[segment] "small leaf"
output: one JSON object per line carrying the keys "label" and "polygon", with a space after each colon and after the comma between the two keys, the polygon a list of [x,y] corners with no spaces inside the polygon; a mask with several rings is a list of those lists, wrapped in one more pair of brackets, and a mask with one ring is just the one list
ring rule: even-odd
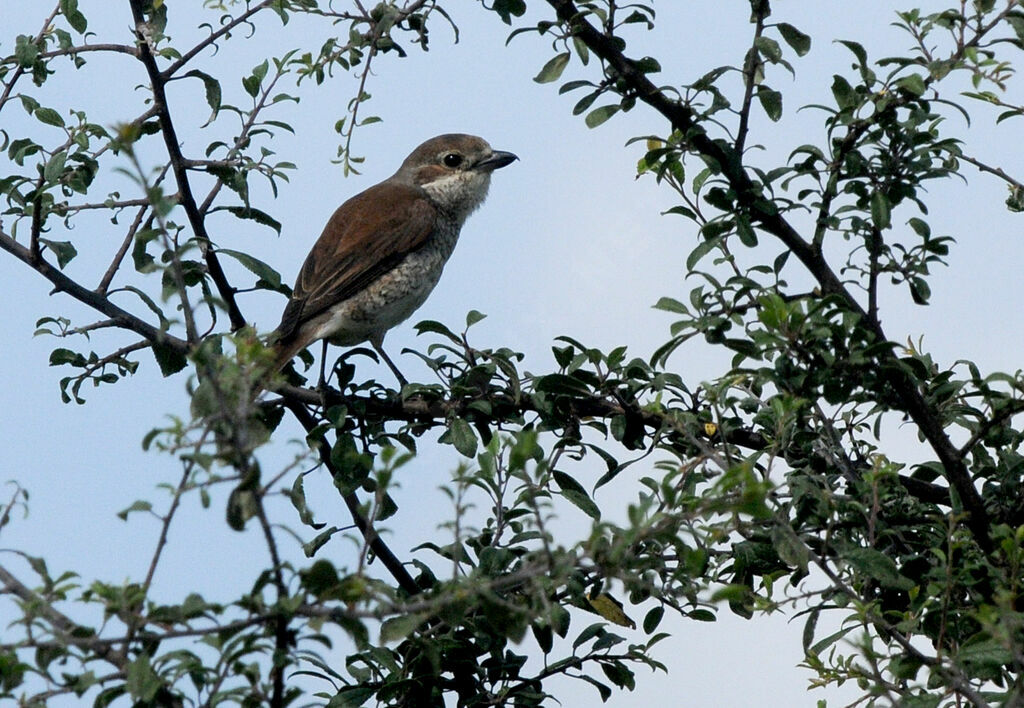
{"label": "small leaf", "polygon": [[71,242],[65,241],[54,241],[40,238],[39,241],[55,254],[59,268],[62,269],[72,260],[77,256],[77,251]]}
{"label": "small leaf", "polygon": [[305,557],[313,557],[319,549],[325,545],[331,538],[334,534],[341,530],[337,527],[331,526],[306,543],[302,547]]}
{"label": "small leaf", "polygon": [[876,228],[883,230],[889,227],[891,223],[890,205],[888,200],[885,195],[878,191],[872,193],[870,204],[872,219]]}
{"label": "small leaf", "polygon": [[470,310],[466,317],[466,325],[467,329],[471,327],[475,324],[486,318],[486,315],[476,310]]}
{"label": "small leaf", "polygon": [[659,606],[652,608],[646,615],[643,622],[643,629],[646,634],[651,634],[656,630],[662,619],[665,611],[663,606]]}
{"label": "small leaf", "polygon": [[61,151],[51,156],[45,165],[43,175],[45,180],[49,182],[55,182],[61,177],[65,166],[67,155],[67,151]]}
{"label": "small leaf", "polygon": [[806,546],[788,523],[779,523],[772,528],[771,535],[772,544],[781,560],[789,565],[797,568],[806,573],[809,559],[809,552]]}
{"label": "small leaf", "polygon": [[125,675],[125,685],[131,697],[137,701],[148,703],[152,701],[161,686],[161,682],[151,665],[149,655],[142,651],[136,659],[127,665]]}
{"label": "small leaf", "polygon": [[592,129],[600,125],[605,122],[621,109],[621,106],[617,104],[612,104],[600,107],[592,111],[586,116],[585,121],[586,126]]}
{"label": "small leaf", "polygon": [[848,81],[843,77],[839,75],[835,75],[831,89],[837,104],[840,109],[846,109],[851,108],[859,102],[855,91]]}
{"label": "small leaf", "polygon": [[426,614],[410,614],[390,618],[384,621],[381,626],[380,635],[380,642],[385,643],[399,641],[404,639],[415,631],[426,619]]}
{"label": "small leaf", "polygon": [[764,86],[758,87],[757,97],[762,107],[771,121],[776,122],[781,118],[783,110],[782,97],[781,93]]}
{"label": "small leaf", "polygon": [[155,358],[163,376],[168,377],[180,371],[186,367],[188,363],[187,358],[183,354],[173,347],[158,342],[154,342],[151,347]]}
{"label": "small leaf", "polygon": [[599,508],[593,500],[584,492],[582,493],[576,490],[570,489],[561,492],[564,498],[576,506],[582,511],[596,521],[600,521],[601,513]]}
{"label": "small leaf", "polygon": [[590,625],[581,632],[573,642],[573,649],[577,649],[582,645],[591,639],[606,632],[602,623],[596,623]]}
{"label": "small leaf", "polygon": [[897,81],[895,85],[899,88],[910,93],[915,96],[919,96],[923,95],[926,89],[926,85],[922,76],[918,74],[912,74]]}
{"label": "small leaf", "polygon": [[451,442],[459,452],[461,454],[466,457],[471,458],[475,456],[477,448],[477,439],[469,423],[464,418],[454,418],[451,422],[449,428],[449,438]]}
{"label": "small leaf", "polygon": [[63,128],[65,124],[63,119],[58,112],[53,109],[44,107],[40,107],[35,112],[35,117],[45,124]]}
{"label": "small leaf", "polygon": [[133,512],[146,511],[152,511],[152,503],[145,501],[137,500],[129,507],[117,513],[117,516],[123,520],[126,521],[129,514]]}
{"label": "small leaf", "polygon": [[702,240],[697,247],[693,249],[687,258],[686,267],[688,271],[692,271],[700,260],[711,251],[720,245],[721,238],[713,238]]}
{"label": "small leaf", "polygon": [[567,65],[570,59],[570,52],[566,51],[557,55],[548,61],[533,80],[538,83],[547,83],[555,81],[560,77]]}
{"label": "small leaf", "polygon": [[972,672],[984,668],[997,672],[1005,665],[1013,661],[1013,655],[1002,643],[992,637],[978,641],[970,641],[962,646],[958,654],[959,661],[973,665]]}
{"label": "small leaf", "polygon": [[421,335],[429,332],[443,335],[457,344],[461,344],[460,338],[444,325],[436,321],[430,320],[422,320],[413,327],[417,330],[417,335]]}
{"label": "small leaf", "polygon": [[229,249],[219,249],[217,252],[228,256],[238,261],[241,265],[267,283],[273,289],[277,289],[281,287],[281,277],[279,273],[267,264],[260,260],[246,253]]}
{"label": "small leaf", "polygon": [[229,526],[234,530],[240,532],[244,530],[247,521],[258,514],[259,504],[254,490],[235,487],[229,496],[226,512],[226,518]]}
{"label": "small leaf", "polygon": [[591,592],[586,597],[587,601],[596,612],[606,619],[618,625],[628,627],[632,629],[636,629],[636,623],[624,613],[623,604],[607,593],[597,593]]}
{"label": "small leaf", "polygon": [[656,309],[679,314],[689,314],[688,308],[682,303],[672,298],[663,296],[658,301],[652,308]]}
{"label": "small leaf", "polygon": [[873,548],[854,548],[842,553],[843,558],[858,571],[866,574],[886,586],[904,590],[912,589],[916,585],[913,581],[899,573],[895,563],[890,557]]}
{"label": "small leaf", "polygon": [[186,77],[195,77],[200,79],[204,84],[206,100],[212,111],[209,121],[215,118],[220,109],[222,101],[222,92],[220,84],[217,79],[206,73],[196,69],[194,69],[182,75]]}
{"label": "small leaf", "polygon": [[811,37],[802,32],[792,25],[787,23],[779,23],[777,27],[784,40],[799,56],[803,56],[809,52],[811,45]]}

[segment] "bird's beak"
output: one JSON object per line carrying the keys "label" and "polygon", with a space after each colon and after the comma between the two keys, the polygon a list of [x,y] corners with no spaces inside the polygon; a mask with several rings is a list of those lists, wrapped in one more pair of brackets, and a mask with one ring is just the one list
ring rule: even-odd
{"label": "bird's beak", "polygon": [[487,157],[478,162],[475,166],[476,169],[480,169],[489,172],[505,166],[518,159],[518,156],[510,152],[502,151],[494,151]]}

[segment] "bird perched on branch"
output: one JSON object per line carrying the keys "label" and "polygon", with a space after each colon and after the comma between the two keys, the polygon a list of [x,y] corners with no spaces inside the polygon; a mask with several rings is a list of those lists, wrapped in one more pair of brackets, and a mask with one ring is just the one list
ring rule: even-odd
{"label": "bird perched on branch", "polygon": [[270,341],[276,349],[275,371],[280,370],[301,350],[320,339],[342,346],[352,346],[368,340],[403,384],[407,382],[381,347],[385,334],[420,307],[439,280],[443,267],[452,253],[465,220],[486,199],[492,172],[518,159],[513,153],[494,150],[483,138],[462,134],[443,134],[418,145],[393,176],[346,201],[334,212],[301,268],[291,298]]}

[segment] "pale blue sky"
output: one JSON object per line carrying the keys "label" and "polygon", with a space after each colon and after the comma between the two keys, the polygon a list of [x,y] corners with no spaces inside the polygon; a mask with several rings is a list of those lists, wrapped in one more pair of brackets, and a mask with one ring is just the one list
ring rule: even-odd
{"label": "pale blue sky", "polygon": [[[280,134],[270,145],[283,158],[299,164],[276,201],[261,204],[284,224],[281,236],[252,224],[225,219],[214,239],[223,246],[252,251],[291,280],[327,217],[342,200],[392,173],[413,146],[436,133],[455,131],[481,134],[495,147],[516,152],[522,160],[495,175],[488,203],[470,221],[436,291],[413,319],[437,319],[457,327],[471,307],[490,315],[473,330],[478,346],[509,346],[526,353],[525,370],[548,370],[552,338],[564,333],[603,348],[628,343],[633,354],[645,357],[665,339],[671,317],[649,307],[662,295],[686,298],[685,258],[695,240],[694,229],[678,217],[659,216],[674,200],[651,179],[633,178],[641,147],[622,147],[631,136],[663,130],[664,123],[641,107],[590,131],[569,111],[577,98],[531,80],[550,55],[548,42],[526,34],[503,48],[508,29],[472,2],[450,3],[462,37],[453,47],[447,28],[437,23],[428,54],[412,51],[409,59],[379,58],[363,115],[380,115],[385,121],[356,133],[356,152],[367,157],[363,176],[345,179],[331,161],[338,141],[332,127],[356,88],[352,77],[341,77],[315,92],[303,84],[301,110],[282,114],[298,134]],[[86,392],[87,406],[61,405],[56,382],[65,372],[46,366],[55,339],[31,336],[38,317],[69,313],[79,325],[91,315],[64,296],[49,297],[45,281],[5,256],[0,269],[12,301],[0,311],[0,331],[7,332],[0,382],[8,403],[0,411],[6,449],[0,460],[0,481],[15,478],[31,492],[31,513],[0,532],[0,546],[46,557],[53,571],[69,569],[111,581],[143,576],[159,527],[141,514],[124,523],[114,515],[137,498],[162,499],[154,486],[178,478],[171,458],[139,449],[141,437],[168,414],[187,415],[183,376],[162,380],[147,353],[134,380]],[[921,337],[942,364],[969,357],[988,369],[1015,370],[1020,367],[1022,218],[1006,213],[1002,182],[967,170],[970,182],[936,185],[931,218],[934,230],[956,237],[949,268],[935,274],[930,308],[902,305],[883,312],[884,325],[895,340]],[[811,674],[799,669],[801,622],[780,617],[741,621],[723,609],[716,624],[676,621],[662,625],[675,635],[655,655],[671,667],[669,676],[638,670],[638,691],[614,696],[612,706],[643,706],[657,699],[690,706],[796,706],[822,699],[841,706],[857,694],[847,689],[805,692]],[[910,39],[888,25],[899,2],[774,2],[775,17],[811,34],[815,43],[808,57],[793,60],[797,78],[775,68],[767,81],[785,94],[785,116],[777,126],[755,113],[753,141],[765,144],[765,161],[781,162],[794,146],[821,138],[820,113],[795,111],[804,103],[828,102],[832,73],[849,71],[850,54],[830,39],[854,38],[875,58],[904,50]],[[167,600],[198,584],[209,599],[229,600],[266,560],[258,529],[235,534],[223,523],[223,496],[206,512],[191,497],[175,527],[153,591]],[[660,82],[684,84],[717,65],[740,62],[749,37],[748,2],[662,2],[655,32],[636,35],[634,52],[655,56],[663,66]],[[429,533],[448,510],[437,489],[459,462],[454,450],[423,445],[425,454],[403,469],[395,495],[402,513],[389,522],[399,556]],[[130,59],[120,57],[105,67],[93,59],[88,70],[46,87],[53,105],[87,107],[93,119],[107,124],[134,117],[143,93],[131,89],[145,79]],[[975,157],[1000,163],[1012,174],[1024,174],[1024,148],[1018,120],[992,129],[992,114],[981,108],[971,132]],[[36,32],[49,4],[0,0],[0,51],[10,53],[14,34]],[[127,3],[79,0],[99,40],[129,41]],[[279,24],[265,21],[252,41],[232,42],[206,64],[227,76],[226,63],[248,68],[259,62]],[[676,353],[674,366],[693,383],[724,370],[728,361],[695,347]],[[310,479],[306,486],[318,517],[346,522],[345,510],[328,483]],[[265,332],[276,324],[284,299],[254,295],[241,301],[245,315]],[[264,462],[266,470],[285,464],[295,449],[283,440],[300,435],[295,425],[282,427]],[[69,236],[84,243],[117,243],[122,233],[97,221],[93,230],[78,228]],[[92,260],[84,249],[69,271],[93,283],[111,245]],[[409,322],[390,333],[385,344],[394,357],[405,346],[423,346]],[[568,708],[596,705],[597,693],[575,683],[559,697]],[[614,518],[616,502],[635,492],[613,484],[597,496]],[[199,82],[183,83],[175,90],[192,93],[198,124],[207,118]],[[560,512],[566,529],[582,529],[587,519],[570,506]],[[397,359],[409,378],[426,376],[412,356]],[[282,48],[302,42],[302,22],[295,22]],[[186,131],[186,153],[198,154],[204,144]],[[225,85],[225,102],[242,101],[240,86]],[[573,62],[562,79],[594,76]],[[339,566],[347,547],[338,543],[331,552]],[[962,121],[952,119],[953,134],[968,134]],[[6,553],[1,561],[20,571],[25,568]],[[119,72],[113,86],[104,86],[109,71]],[[592,619],[582,615],[574,620],[577,630]],[[297,547],[284,541],[293,558],[301,558]],[[1,128],[18,112],[5,111]],[[362,359],[360,372],[377,373]],[[638,620],[647,608],[630,609]]]}

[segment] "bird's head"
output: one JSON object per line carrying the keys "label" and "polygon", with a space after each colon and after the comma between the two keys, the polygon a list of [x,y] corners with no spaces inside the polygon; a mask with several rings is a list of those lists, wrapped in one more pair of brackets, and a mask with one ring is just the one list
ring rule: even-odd
{"label": "bird's head", "polygon": [[423,188],[437,207],[461,222],[485,200],[492,172],[519,158],[513,153],[495,150],[482,138],[464,134],[444,134],[428,140],[415,149],[404,162],[392,179]]}

